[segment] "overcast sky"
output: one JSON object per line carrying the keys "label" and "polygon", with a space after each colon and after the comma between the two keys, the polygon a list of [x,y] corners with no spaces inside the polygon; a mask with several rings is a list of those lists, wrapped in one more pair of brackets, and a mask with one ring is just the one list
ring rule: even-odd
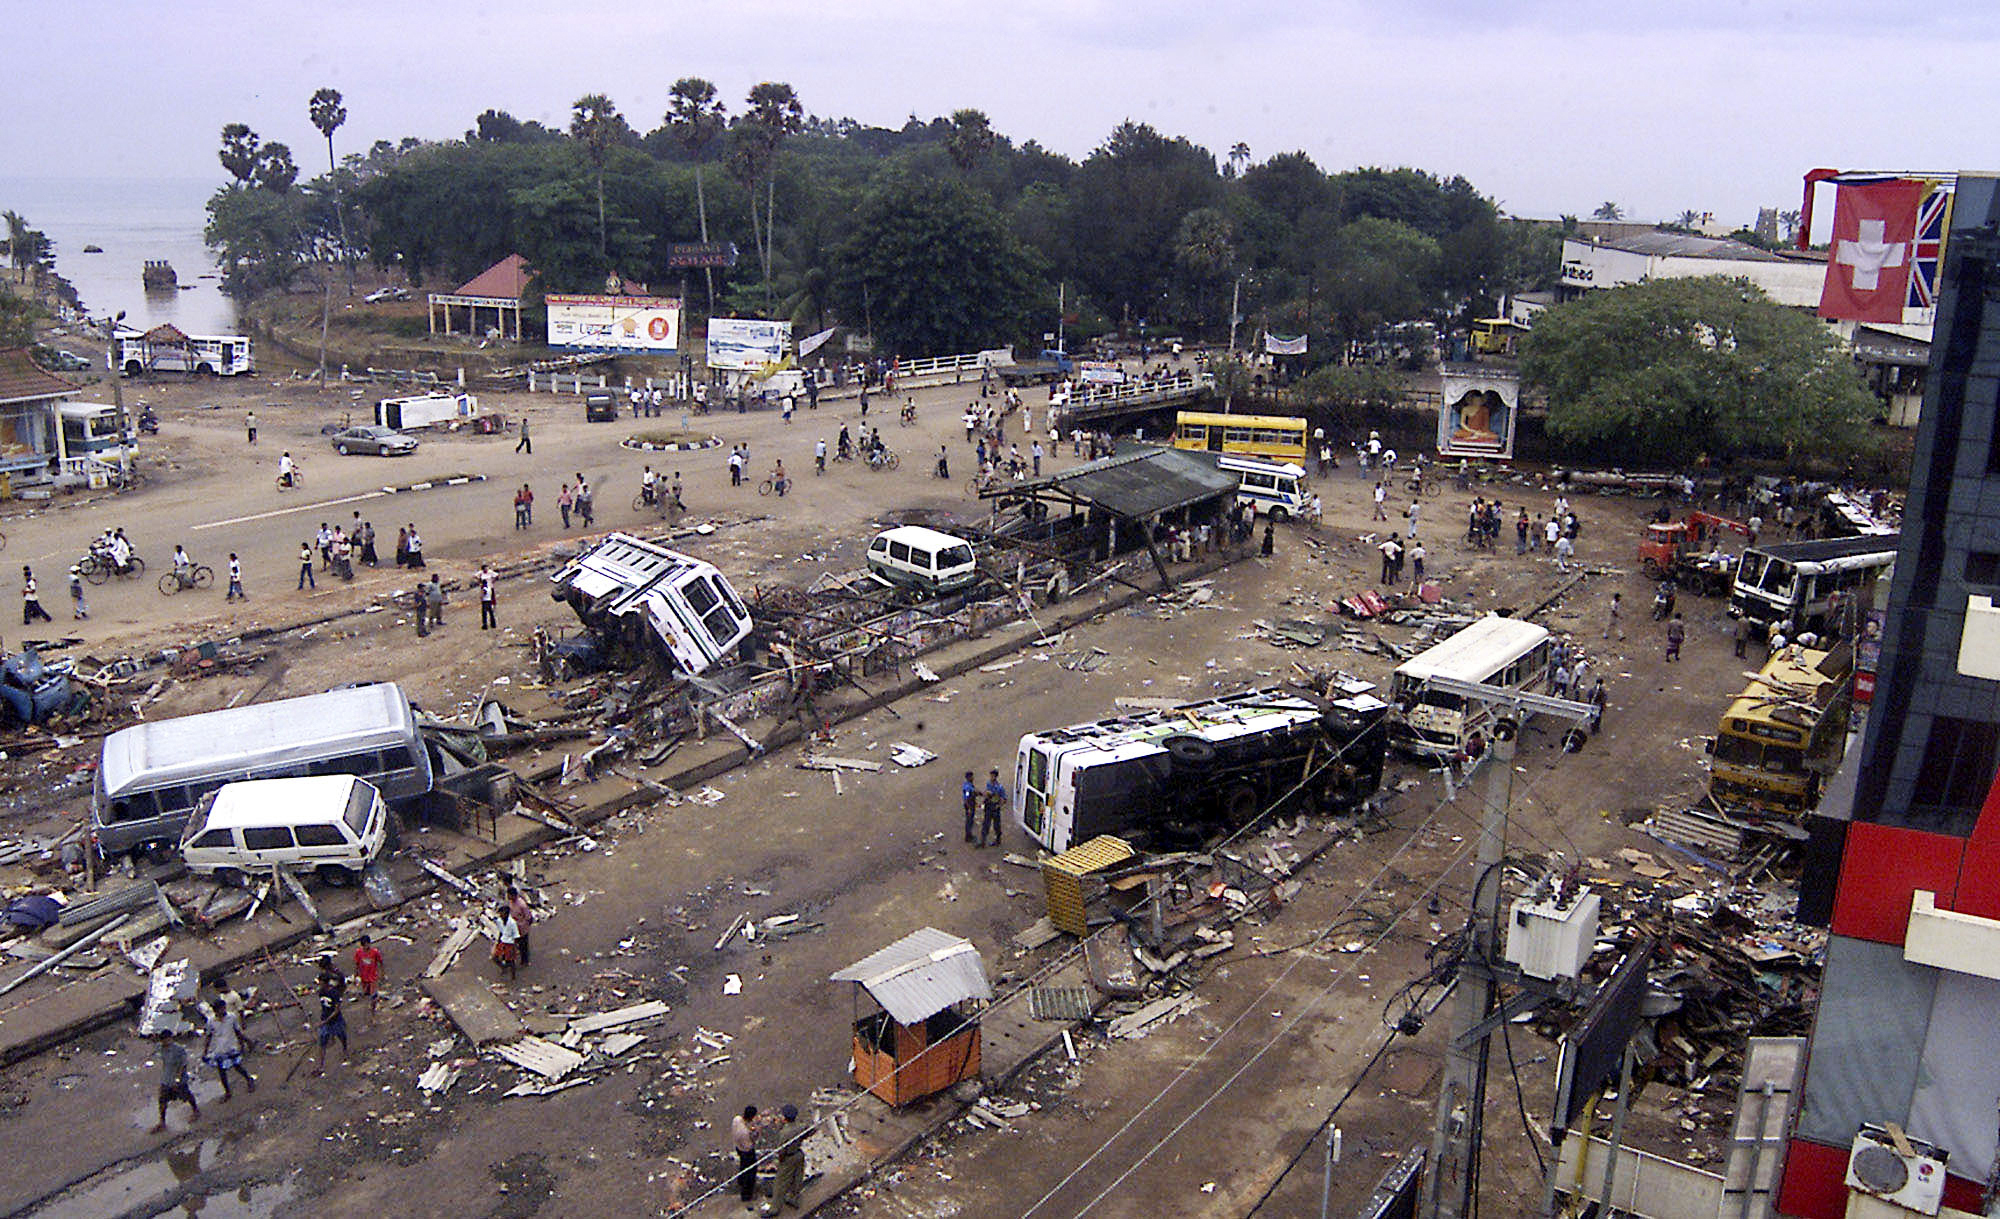
{"label": "overcast sky", "polygon": [[351,117],[336,139],[344,152],[398,137],[455,138],[488,106],[562,126],[577,95],[604,91],[642,132],[658,125],[676,77],[706,75],[735,106],[757,80],[789,80],[810,113],[890,126],[968,106],[984,109],[1000,132],[1082,158],[1126,117],[1190,138],[1220,155],[1242,140],[1255,158],[1302,149],[1326,169],[1403,164],[1466,177],[1516,215],[1586,214],[1607,199],[1641,220],[1697,209],[1746,225],[1759,205],[1796,206],[1807,168],[1993,169],[1991,116],[2000,112],[2000,5],[1990,0],[1935,0],[1919,7],[1847,0],[1678,0],[1674,3],[1550,0],[1289,1],[867,0],[663,3],[658,0],[333,0],[325,3],[69,0],[9,6],[9,65],[0,86],[0,172],[10,176],[222,177],[214,154],[223,123],[245,121],[265,138],[287,142],[308,174],[324,168],[324,145],[306,120],[306,97],[321,84],[342,90]]}

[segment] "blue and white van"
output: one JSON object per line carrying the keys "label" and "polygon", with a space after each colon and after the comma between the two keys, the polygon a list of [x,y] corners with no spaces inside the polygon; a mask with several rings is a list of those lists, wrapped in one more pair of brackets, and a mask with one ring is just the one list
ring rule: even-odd
{"label": "blue and white van", "polygon": [[1217,459],[1218,469],[1237,475],[1239,482],[1237,501],[1249,505],[1253,513],[1267,515],[1274,520],[1282,520],[1303,514],[1311,495],[1305,489],[1305,470],[1299,465],[1224,454]]}

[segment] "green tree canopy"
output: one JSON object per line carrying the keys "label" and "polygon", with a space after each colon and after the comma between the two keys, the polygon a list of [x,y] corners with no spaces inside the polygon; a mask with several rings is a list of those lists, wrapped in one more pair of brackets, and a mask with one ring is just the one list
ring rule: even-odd
{"label": "green tree canopy", "polygon": [[1686,461],[1704,453],[1713,458],[1835,453],[1858,446],[1875,406],[1838,339],[1807,313],[1775,304],[1747,281],[1712,278],[1652,280],[1598,292],[1544,311],[1523,343],[1521,367],[1525,378],[1548,392],[1550,432],[1605,459]]}
{"label": "green tree canopy", "polygon": [[854,219],[851,235],[840,253],[840,297],[845,317],[871,320],[876,337],[891,351],[907,353],[964,352],[1007,342],[1026,328],[1036,293],[1040,259],[1012,237],[995,207],[980,193],[958,182],[887,177],[866,195]]}

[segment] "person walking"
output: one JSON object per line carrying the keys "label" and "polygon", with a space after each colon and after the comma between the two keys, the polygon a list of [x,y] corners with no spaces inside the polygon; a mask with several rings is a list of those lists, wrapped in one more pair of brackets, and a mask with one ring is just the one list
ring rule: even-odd
{"label": "person walking", "polygon": [[989,777],[981,794],[982,802],[982,815],[978,843],[982,847],[988,845],[986,838],[990,829],[993,839],[993,845],[1001,845],[1003,838],[1001,811],[1007,800],[1007,793],[1000,781],[998,768],[989,769]]}
{"label": "person walking", "polygon": [[562,486],[558,500],[559,511],[562,519],[562,526],[565,530],[570,529],[574,498],[571,486],[566,482]]}
{"label": "person walking", "polygon": [[157,1096],[158,1118],[150,1133],[160,1133],[165,1129],[168,1104],[178,1101],[184,1103],[190,1108],[191,1122],[199,1120],[200,1110],[193,1094],[189,1077],[189,1065],[186,1050],[175,1041],[170,1033],[162,1032],[156,1035],[158,1049],[156,1054],[161,1070]]}
{"label": "person walking", "polygon": [[1425,578],[1425,562],[1427,555],[1427,551],[1421,541],[1413,541],[1408,556],[1412,571],[1412,585],[1413,589],[1422,585]]}
{"label": "person walking", "polygon": [[300,570],[297,586],[298,590],[316,589],[316,581],[313,570],[313,550],[310,542],[302,542],[299,551]]}
{"label": "person walking", "polygon": [[524,498],[527,489],[525,484],[516,491],[513,499],[514,521],[514,527],[516,531],[524,530],[527,526],[527,507]]}
{"label": "person walking", "polygon": [[510,980],[516,979],[518,971],[518,945],[520,933],[519,926],[507,904],[503,902],[495,905],[498,927],[492,954],[493,960],[507,975]]}
{"label": "person walking", "polygon": [[336,966],[331,955],[321,956],[316,988],[319,1005],[319,1021],[317,1029],[318,1057],[311,1076],[322,1075],[328,1044],[337,1038],[341,1045],[341,1062],[346,1063],[350,1049],[347,1029],[342,1008],[346,983],[346,979]]}
{"label": "person walking", "polygon": [[728,461],[731,483],[731,487],[740,487],[743,483],[743,471],[746,460],[740,446],[732,448]]}
{"label": "person walking", "polygon": [[248,444],[253,445],[257,444],[257,421],[255,411],[246,411],[245,424]]}
{"label": "person walking", "polygon": [[805,1171],[804,1143],[812,1127],[799,1125],[799,1111],[795,1105],[787,1103],[782,1108],[784,1136],[777,1153],[776,1174],[771,1200],[759,1211],[762,1216],[775,1216],[783,1209],[799,1207]]}
{"label": "person walking", "polygon": [[69,571],[68,588],[73,604],[73,620],[83,620],[89,617],[84,590],[84,583],[79,565],[72,565]]}
{"label": "person walking", "polygon": [[949,480],[950,476],[947,446],[941,443],[936,460],[935,467],[936,477],[942,480]]}
{"label": "person walking", "polygon": [[413,590],[412,599],[415,607],[414,624],[419,638],[427,638],[430,633],[430,612],[428,602],[428,582],[420,581]]}
{"label": "person walking", "polygon": [[1401,561],[1402,547],[1397,538],[1391,535],[1377,546],[1382,558],[1381,572],[1378,583],[1386,587],[1392,584]]}
{"label": "person walking", "polygon": [[579,472],[577,479],[577,488],[575,500],[575,509],[584,529],[591,529],[594,524],[594,502],[592,488]]}
{"label": "person walking", "polygon": [[756,1172],[758,1160],[757,1135],[759,1109],[754,1105],[746,1105],[740,1113],[731,1118],[731,1140],[737,1163],[735,1181],[741,1200],[746,1208],[755,1210]]}
{"label": "person walking", "polygon": [[376,535],[372,522],[363,521],[360,526],[358,533],[360,549],[360,560],[363,564],[372,568],[379,567],[379,558],[375,546]]}
{"label": "person walking", "polygon": [[533,909],[517,886],[510,883],[506,887],[505,893],[508,909],[515,922],[518,934],[517,947],[520,966],[525,967],[530,964],[530,930],[534,922]]}
{"label": "person walking", "polygon": [[228,584],[225,601],[248,600],[242,585],[242,565],[236,552],[231,552],[228,561]]}
{"label": "person walking", "polygon": [[1622,605],[1622,594],[1613,591],[1602,638],[1609,640],[1615,635],[1618,640],[1623,641],[1626,637],[1621,617]]}
{"label": "person walking", "polygon": [[204,1035],[203,1061],[214,1069],[222,1086],[224,1103],[233,1098],[228,1072],[234,1070],[239,1074],[250,1092],[256,1091],[256,1081],[244,1066],[244,1045],[247,1040],[242,1029],[240,1015],[228,1005],[219,1001],[209,1006]]}
{"label": "person walking", "polygon": [[1267,518],[1263,537],[1260,548],[1261,557],[1272,557],[1274,553],[1274,524]]}
{"label": "person walking", "polygon": [[480,630],[497,629],[497,594],[496,590],[497,576],[489,565],[482,565],[478,577],[480,584],[479,596],[481,620]]}
{"label": "person walking", "polygon": [[1032,476],[1039,477],[1041,473],[1041,465],[1045,452],[1043,445],[1039,440],[1035,440],[1031,447]]}
{"label": "person walking", "polygon": [[1529,531],[1531,526],[1526,508],[1524,506],[1520,511],[1515,523],[1515,527],[1517,542],[1517,555],[1525,555],[1529,548]]}
{"label": "person walking", "polygon": [[979,804],[979,788],[973,771],[965,771],[962,786],[962,797],[964,828],[964,841],[968,843],[974,842],[974,832]]}
{"label": "person walking", "polygon": [[384,959],[383,953],[373,945],[371,936],[364,934],[359,939],[353,957],[359,993],[369,1001],[371,1028],[379,1004],[380,974]]}
{"label": "person walking", "polygon": [[532,455],[532,445],[529,419],[524,415],[521,421],[517,442],[514,452]]}
{"label": "person walking", "polygon": [[24,625],[30,625],[37,621],[51,622],[52,618],[39,602],[38,584],[29,565],[23,565],[23,611]]}
{"label": "person walking", "polygon": [[1673,662],[1679,660],[1685,636],[1685,627],[1680,614],[1676,612],[1667,625],[1666,634],[1666,661]]}
{"label": "person walking", "polygon": [[1736,658],[1744,658],[1746,654],[1746,646],[1750,636],[1750,623],[1747,616],[1740,616],[1735,621],[1733,627],[1733,653]]}
{"label": "person walking", "polygon": [[1558,570],[1566,573],[1569,569],[1570,561],[1573,555],[1574,549],[1573,541],[1566,533],[1557,538],[1555,545],[1555,551]]}
{"label": "person walking", "polygon": [[1381,521],[1387,521],[1386,507],[1387,491],[1386,484],[1378,479],[1373,490],[1373,511],[1372,520]]}
{"label": "person walking", "polygon": [[827,443],[823,437],[816,441],[814,450],[815,466],[815,476],[823,476],[826,470],[827,452]]}
{"label": "person walking", "polygon": [[772,475],[773,489],[780,498],[786,497],[789,487],[789,481],[782,460],[780,459],[775,462]]}
{"label": "person walking", "polygon": [[1603,679],[1600,677],[1595,679],[1586,700],[1594,708],[1587,729],[1591,735],[1596,735],[1600,729],[1606,705],[1606,698]]}

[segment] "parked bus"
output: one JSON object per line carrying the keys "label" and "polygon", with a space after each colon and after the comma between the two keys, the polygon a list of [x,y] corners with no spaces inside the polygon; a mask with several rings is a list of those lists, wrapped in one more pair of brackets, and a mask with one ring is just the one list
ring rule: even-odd
{"label": "parked bus", "polygon": [[206,375],[227,376],[254,373],[251,339],[240,336],[185,336],[185,341],[153,341],[144,335],[120,336],[117,343],[117,366],[128,378],[155,371],[189,372]]}
{"label": "parked bus", "polygon": [[676,671],[693,675],[715,666],[752,631],[747,609],[718,569],[706,562],[627,534],[614,532],[552,576],[556,588],[551,596],[570,605],[585,625],[637,650],[661,655]]}
{"label": "parked bus", "polygon": [[1826,651],[1789,647],[1771,659],[1724,711],[1712,747],[1710,792],[1720,806],[1801,812],[1816,805],[1824,778],[1840,763],[1850,702],[1848,650]]}
{"label": "parked bus", "polygon": [[1181,411],[1177,413],[1173,445],[1182,449],[1255,456],[1290,462],[1303,462],[1308,456],[1308,430],[1304,418]]}
{"label": "parked bus", "polygon": [[141,724],[110,733],[104,740],[92,798],[93,837],[97,850],[106,857],[177,844],[188,819],[206,794],[238,780],[342,774],[365,779],[391,801],[409,800],[431,791],[434,772],[413,712],[399,685],[379,683]]}
{"label": "parked bus", "polygon": [[1435,758],[1449,758],[1465,753],[1474,734],[1491,741],[1496,712],[1490,703],[1429,687],[1431,677],[1446,677],[1519,691],[1538,691],[1547,687],[1553,646],[1552,634],[1541,626],[1518,619],[1489,614],[1400,665],[1393,673],[1389,697],[1398,710],[1391,727],[1392,742],[1404,752]]}
{"label": "parked bus", "polygon": [[1100,835],[1113,834],[1138,842],[1193,843],[1217,829],[1239,827],[1270,807],[1336,809],[1352,807],[1373,796],[1380,784],[1385,753],[1387,704],[1372,695],[1368,683],[1350,683],[1326,703],[1274,687],[1022,736],[1017,749],[1013,817],[1031,839],[1055,853]]}
{"label": "parked bus", "polygon": [[1311,494],[1305,489],[1305,469],[1299,465],[1241,457],[1223,456],[1217,460],[1218,469],[1239,477],[1237,500],[1248,505],[1254,514],[1262,514],[1279,521],[1304,514]]}
{"label": "parked bus", "polygon": [[1895,559],[1899,533],[1891,532],[1751,548],[1746,550],[1738,566],[1730,598],[1729,616],[1745,618],[1767,630],[1775,624],[1795,623],[1802,628],[1824,633],[1837,596],[1850,606]]}

